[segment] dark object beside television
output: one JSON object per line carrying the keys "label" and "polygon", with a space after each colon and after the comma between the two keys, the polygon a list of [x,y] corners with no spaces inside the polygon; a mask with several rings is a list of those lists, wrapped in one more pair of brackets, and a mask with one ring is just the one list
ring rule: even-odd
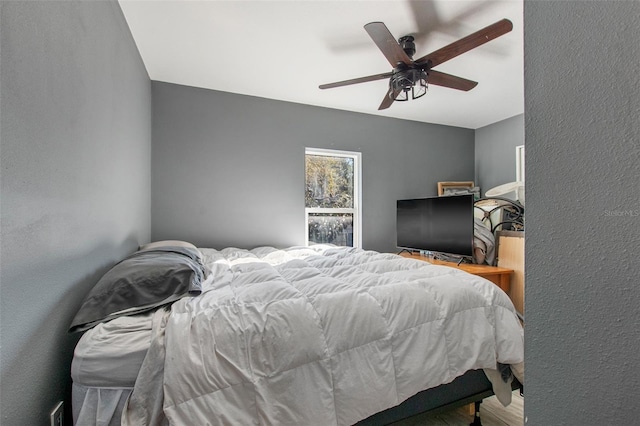
{"label": "dark object beside television", "polygon": [[397,200],[397,246],[402,249],[412,251],[427,251],[432,252],[438,257],[449,258],[472,258],[473,254],[474,226],[474,197],[471,193],[466,195],[444,196],[401,200]]}

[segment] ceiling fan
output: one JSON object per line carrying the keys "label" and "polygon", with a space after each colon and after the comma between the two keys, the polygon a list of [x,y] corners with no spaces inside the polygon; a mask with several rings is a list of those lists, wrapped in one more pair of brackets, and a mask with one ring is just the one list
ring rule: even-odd
{"label": "ceiling fan", "polygon": [[415,99],[425,95],[428,83],[459,90],[468,91],[474,88],[478,83],[473,81],[431,69],[459,55],[475,48],[511,31],[513,27],[512,23],[507,19],[503,19],[497,22],[446,46],[415,60],[411,59],[416,51],[413,35],[403,36],[397,42],[384,23],[380,22],[373,22],[366,24],[364,28],[394,69],[390,72],[372,75],[338,82],[319,85],[320,90],[379,80],[389,78],[389,89],[378,109],[382,110],[390,107],[394,101],[405,101],[410,98]]}

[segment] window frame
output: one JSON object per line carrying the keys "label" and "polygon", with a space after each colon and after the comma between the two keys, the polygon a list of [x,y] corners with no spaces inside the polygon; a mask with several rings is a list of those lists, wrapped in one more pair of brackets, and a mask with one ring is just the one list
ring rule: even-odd
{"label": "window frame", "polygon": [[525,181],[525,145],[520,145],[516,147],[516,181],[523,182]]}
{"label": "window frame", "polygon": [[362,156],[361,152],[330,149],[313,148],[305,147],[305,191],[306,189],[306,155],[312,155],[334,157],[352,158],[354,174],[353,179],[353,208],[337,208],[315,207],[305,207],[305,219],[304,223],[305,229],[304,233],[305,237],[305,246],[309,246],[309,213],[339,214],[353,214],[353,247],[358,248],[362,248]]}

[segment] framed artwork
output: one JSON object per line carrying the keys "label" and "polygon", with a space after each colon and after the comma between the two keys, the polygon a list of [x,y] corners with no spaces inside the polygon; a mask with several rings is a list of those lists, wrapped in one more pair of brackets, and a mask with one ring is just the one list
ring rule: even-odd
{"label": "framed artwork", "polygon": [[449,195],[457,193],[467,193],[474,188],[474,181],[458,181],[454,182],[438,182],[438,196]]}

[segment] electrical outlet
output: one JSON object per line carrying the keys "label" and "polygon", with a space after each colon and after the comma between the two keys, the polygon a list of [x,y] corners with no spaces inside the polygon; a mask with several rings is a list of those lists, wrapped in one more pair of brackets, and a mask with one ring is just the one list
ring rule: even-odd
{"label": "electrical outlet", "polygon": [[60,401],[52,411],[50,414],[50,422],[51,426],[64,426],[64,421],[63,414],[64,410],[63,401]]}

